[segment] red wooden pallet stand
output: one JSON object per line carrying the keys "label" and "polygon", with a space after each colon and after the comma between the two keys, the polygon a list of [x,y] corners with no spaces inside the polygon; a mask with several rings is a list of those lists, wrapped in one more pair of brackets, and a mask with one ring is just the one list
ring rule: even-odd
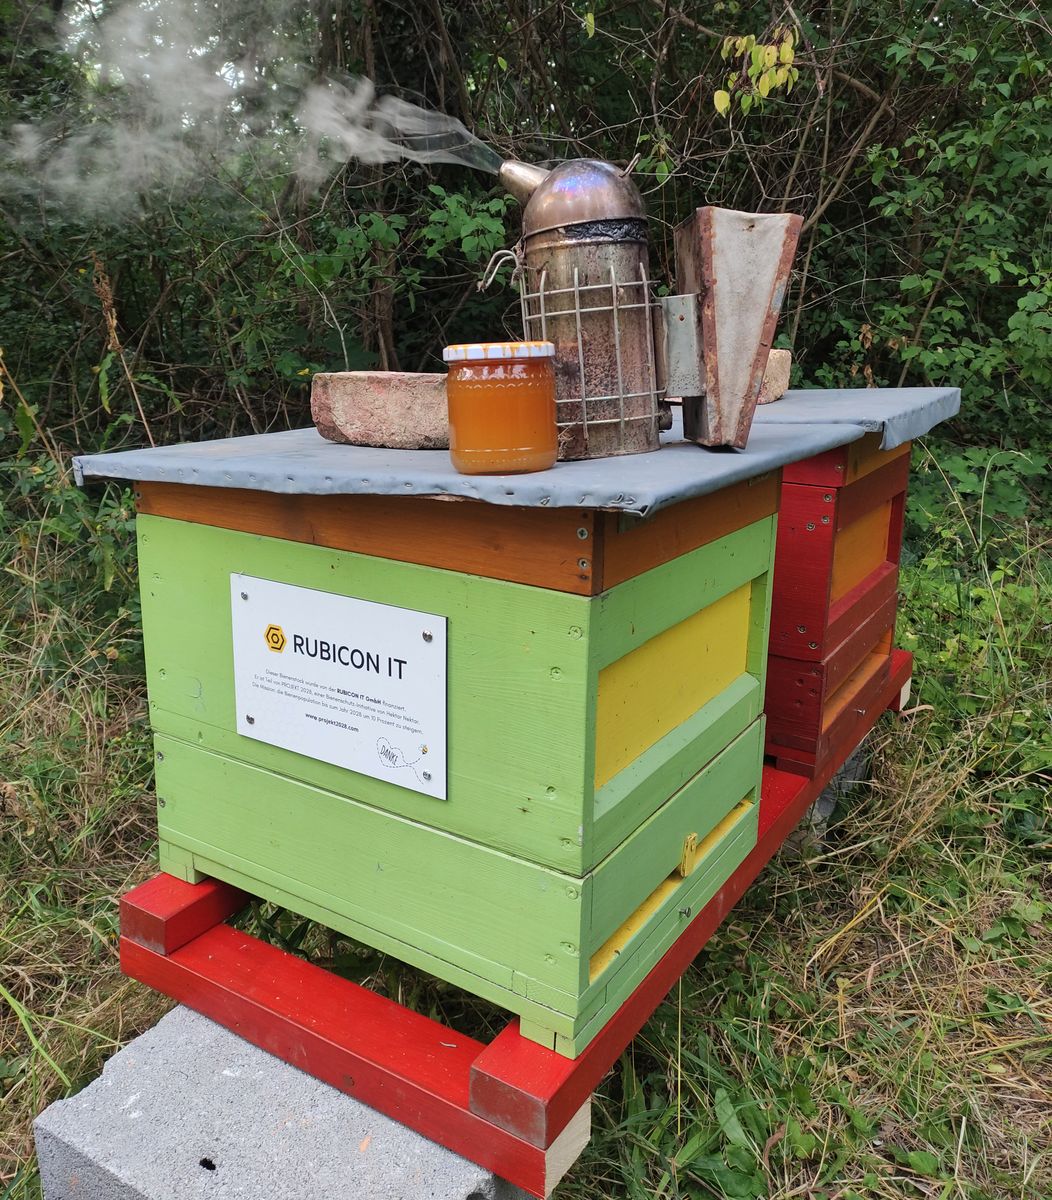
{"label": "red wooden pallet stand", "polygon": [[885,708],[895,708],[912,671],[912,655],[896,649],[880,700],[842,734],[845,749],[814,778],[764,767],[757,845],[579,1058],[571,1060],[522,1037],[514,1020],[488,1046],[222,923],[249,899],[243,892],[213,879],[193,886],[161,873],[121,899],[121,962],[124,972],[233,1030],[247,1040],[540,1197],[548,1195],[588,1141],[591,1093],[845,760]]}

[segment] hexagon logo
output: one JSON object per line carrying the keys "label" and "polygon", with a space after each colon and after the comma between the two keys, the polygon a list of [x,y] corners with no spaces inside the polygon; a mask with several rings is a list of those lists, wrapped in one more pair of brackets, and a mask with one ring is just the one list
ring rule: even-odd
{"label": "hexagon logo", "polygon": [[273,624],[269,624],[264,631],[264,638],[268,647],[271,651],[280,653],[284,650],[287,639],[281,626]]}

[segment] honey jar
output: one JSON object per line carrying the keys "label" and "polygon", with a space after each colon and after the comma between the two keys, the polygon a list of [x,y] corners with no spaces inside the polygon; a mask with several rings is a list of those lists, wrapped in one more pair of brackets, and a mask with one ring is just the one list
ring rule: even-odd
{"label": "honey jar", "polygon": [[545,470],[556,464],[557,440],[553,343],[544,341],[457,344],[444,349],[443,358],[449,366],[447,389],[451,461],[458,472],[469,474],[511,474]]}

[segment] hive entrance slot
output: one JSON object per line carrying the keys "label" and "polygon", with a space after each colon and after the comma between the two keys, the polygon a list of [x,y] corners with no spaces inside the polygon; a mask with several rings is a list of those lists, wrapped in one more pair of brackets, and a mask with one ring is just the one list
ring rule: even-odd
{"label": "hive entrance slot", "polygon": [[592,984],[613,964],[632,938],[645,928],[671,898],[749,813],[755,804],[754,797],[750,795],[744,799],[699,842],[694,834],[688,835],[680,861],[672,872],[654,890],[591,957],[589,961],[589,980]]}

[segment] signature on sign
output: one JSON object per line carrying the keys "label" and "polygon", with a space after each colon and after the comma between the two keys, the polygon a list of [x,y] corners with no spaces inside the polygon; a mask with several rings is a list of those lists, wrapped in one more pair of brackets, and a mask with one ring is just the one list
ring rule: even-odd
{"label": "signature on sign", "polygon": [[[418,757],[411,761],[407,759],[401,748],[394,745],[385,737],[380,737],[377,742],[377,751],[379,759],[386,767],[395,769],[406,768],[412,771],[417,780],[421,781],[421,774],[416,770],[416,766],[428,752],[427,744],[418,747]],[[429,781],[431,777],[426,771],[423,775],[424,780]]]}

